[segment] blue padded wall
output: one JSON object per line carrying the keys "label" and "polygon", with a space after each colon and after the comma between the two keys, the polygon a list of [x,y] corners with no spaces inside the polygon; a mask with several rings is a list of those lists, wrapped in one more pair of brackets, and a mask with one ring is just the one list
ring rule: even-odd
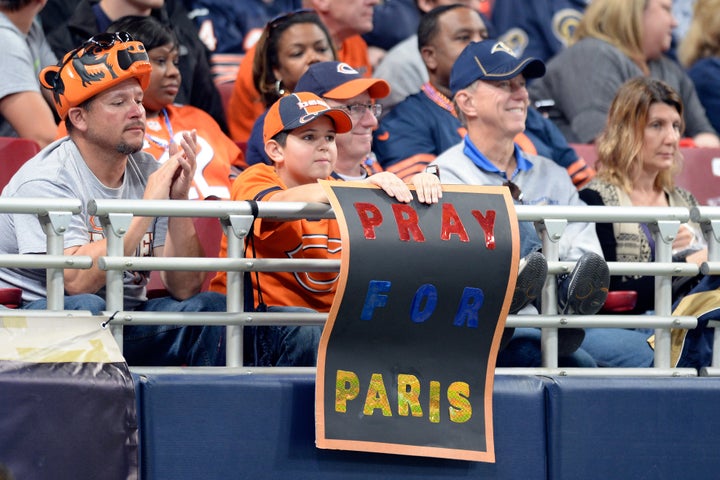
{"label": "blue padded wall", "polygon": [[314,376],[238,375],[181,375],[161,374],[147,376],[141,384],[141,466],[144,480],[201,478],[210,479],[250,478],[275,479],[394,479],[463,478],[544,480],[547,475],[544,388],[542,379],[534,377],[496,376],[493,403],[494,413],[496,464],[318,449],[314,445]]}
{"label": "blue padded wall", "polygon": [[720,477],[720,378],[602,378],[554,377],[547,382],[548,430],[548,456],[549,478],[556,480],[659,479],[707,479]]}

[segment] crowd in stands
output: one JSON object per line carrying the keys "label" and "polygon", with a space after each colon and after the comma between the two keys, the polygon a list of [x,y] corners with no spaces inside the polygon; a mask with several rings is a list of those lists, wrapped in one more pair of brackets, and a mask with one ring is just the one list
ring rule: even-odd
{"label": "crowd in stands", "polygon": [[[377,186],[401,203],[412,200],[411,185],[421,203],[436,204],[442,196],[441,184],[503,185],[517,203],[539,205],[697,206],[693,193],[677,187],[673,176],[681,169],[680,146],[720,147],[720,25],[718,0],[554,0],[547,2],[493,0],[0,0],[0,62],[7,67],[0,88],[0,136],[18,136],[36,141],[44,149],[17,172],[1,197],[160,199],[222,199],[268,201],[329,202],[317,179],[360,181]],[[606,261],[653,261],[653,239],[645,225],[573,223],[561,240],[560,259],[577,263],[573,272],[558,279],[560,313],[591,315],[600,311],[610,288],[641,291],[635,314],[653,309],[651,277],[610,277]],[[218,365],[223,362],[224,340],[220,327],[142,327],[125,327],[128,361],[155,364]],[[652,352],[646,331],[561,329],[561,364],[569,366],[651,366]],[[162,272],[162,281],[171,296],[151,300],[144,295],[149,272],[125,272],[126,305],[135,310],[223,311],[226,283],[222,272],[212,281],[211,292],[201,291],[202,279],[191,272]],[[323,237],[328,244],[307,250],[315,258],[340,258],[339,233],[336,220],[281,222],[257,219],[248,240],[253,256],[270,259]],[[335,291],[336,273],[319,279],[269,272],[253,277],[254,308],[276,311],[328,311]],[[197,235],[189,218],[133,219],[124,253],[141,256],[202,256]],[[253,330],[257,365],[313,365],[321,332],[318,327],[264,327]],[[547,269],[533,225],[521,224],[523,262],[511,313],[535,311]],[[25,215],[0,216],[0,253],[46,253],[43,229]],[[104,271],[66,271],[66,307],[102,312]],[[106,246],[101,227],[85,211],[74,219],[65,237],[65,254],[102,256]],[[506,331],[498,366],[540,366],[539,330]],[[0,268],[0,286],[22,288],[25,308],[45,308],[44,274],[36,269]],[[675,240],[676,260],[700,263],[708,257],[696,224],[684,225]],[[218,54],[237,54],[237,72],[228,100],[222,98],[211,68]],[[597,145],[597,172],[571,146],[580,143]],[[676,290],[676,301],[703,280],[698,278]]]}

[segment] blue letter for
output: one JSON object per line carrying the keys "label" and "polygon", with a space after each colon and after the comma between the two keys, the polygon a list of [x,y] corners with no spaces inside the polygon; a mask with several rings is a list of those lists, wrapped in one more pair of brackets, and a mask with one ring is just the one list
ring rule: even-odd
{"label": "blue letter for", "polygon": [[373,280],[369,282],[368,290],[365,302],[361,315],[361,320],[371,320],[375,308],[383,307],[386,306],[387,300],[387,295],[382,294],[382,292],[389,292],[392,282]]}
{"label": "blue letter for", "polygon": [[[422,323],[430,317],[436,308],[438,296],[436,287],[431,284],[423,284],[417,291],[413,298],[410,315],[411,319],[414,323]],[[421,310],[423,300],[425,304],[423,309]]]}
{"label": "blue letter for", "polygon": [[469,287],[465,287],[454,321],[454,326],[463,326],[466,322],[468,327],[474,328],[478,328],[478,311],[483,306],[484,300],[484,294],[481,289]]}

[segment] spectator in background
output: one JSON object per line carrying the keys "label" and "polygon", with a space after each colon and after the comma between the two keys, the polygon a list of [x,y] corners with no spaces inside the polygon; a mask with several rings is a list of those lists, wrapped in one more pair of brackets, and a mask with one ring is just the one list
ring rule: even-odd
{"label": "spectator in background", "polygon": [[500,40],[511,48],[518,57],[530,56],[547,62],[557,53],[568,46],[579,23],[585,9],[591,0],[551,0],[543,2],[529,2],[525,0],[497,0],[492,11],[491,20]]}
{"label": "spectator in background", "polygon": [[[698,204],[690,192],[674,185],[673,177],[681,168],[681,156],[679,144],[683,128],[683,105],[679,96],[667,83],[647,77],[638,77],[630,80],[621,86],[610,107],[606,128],[598,140],[597,176],[579,195],[589,205],[676,207],[691,207]],[[596,359],[600,366],[615,367],[647,367],[653,364],[654,356],[648,340],[653,331],[625,329],[589,329],[582,347]],[[632,262],[649,262],[654,260],[655,243],[647,225],[628,223],[599,223],[595,226],[607,261]],[[700,263],[708,259],[698,224],[684,224],[673,242],[674,260]],[[639,314],[654,310],[655,277],[651,276],[613,276],[611,283],[611,290],[635,290],[638,294],[636,307],[631,313]],[[613,344],[620,348],[607,349],[607,344]]]}
{"label": "spectator in background", "polygon": [[[373,7],[380,0],[304,0],[303,5],[316,11],[329,32],[339,60],[345,62],[369,76],[372,71],[368,56],[367,45],[360,35],[372,30]],[[231,137],[237,142],[247,142],[256,119],[267,109],[253,81],[255,49],[247,53],[240,65],[232,94],[229,101],[229,110],[233,113],[228,120]]]}
{"label": "spectator in background", "polygon": [[196,27],[189,18],[181,0],[101,0],[97,3],[93,0],[79,0],[75,9],[64,25],[56,27],[48,36],[48,40],[56,55],[60,56],[96,33],[103,32],[114,21],[124,16],[153,16],[162,22],[172,26],[180,42],[180,56],[179,67],[183,77],[183,83],[178,95],[178,102],[192,105],[203,110],[212,116],[223,130],[227,130],[226,120],[220,95],[213,81],[210,69],[207,50],[199,38]]}
{"label": "spectator in background", "polygon": [[[460,143],[441,154],[431,164],[439,167],[442,182],[454,184],[507,186],[516,201],[531,205],[584,205],[564,169],[547,158],[522,152],[514,142],[515,136],[524,130],[529,99],[525,79],[541,77],[545,71],[544,63],[537,59],[528,58],[521,60],[515,57],[510,48],[494,40],[468,43],[453,65],[450,77],[450,87],[458,113],[468,133]],[[592,315],[600,310],[606,298],[610,279],[608,267],[601,255],[602,251],[593,223],[571,222],[559,242],[559,258],[563,261],[577,261],[573,274],[558,276],[558,311],[562,314]],[[562,356],[572,356],[581,344],[584,334],[581,329],[561,329],[559,333],[559,349]],[[539,343],[540,333],[537,329],[518,329],[507,348],[507,353],[514,352],[513,342]],[[525,361],[540,362],[538,357],[531,359],[514,358],[509,362],[517,367]],[[576,357],[569,362],[582,361]],[[499,356],[498,366],[503,364]]]}
{"label": "spectator in background", "polygon": [[720,0],[697,0],[695,4],[695,13],[678,50],[678,56],[681,63],[686,69],[695,86],[699,98],[712,125],[716,131],[720,131],[720,14]]}
{"label": "spectator in background", "polygon": [[[487,31],[479,13],[473,9],[460,4],[453,4],[438,7],[423,15],[418,31],[418,43],[429,79],[422,87],[421,92],[408,97],[395,107],[392,112],[381,120],[380,127],[375,131],[373,150],[382,168],[394,172],[402,178],[407,178],[420,171],[439,154],[462,141],[465,131],[458,117],[451,99],[452,95],[449,86],[451,69],[456,58],[468,43],[486,38]],[[554,125],[534,109],[528,107],[525,132],[519,132],[515,139],[524,151],[550,158],[567,169],[576,185],[580,186],[592,178],[593,172],[568,144]]]}
{"label": "spectator in background", "polygon": [[[679,144],[683,128],[683,106],[679,95],[668,85],[662,81],[645,77],[636,77],[622,85],[610,108],[607,125],[598,142],[597,176],[586,188],[580,191],[580,197],[589,205],[632,206],[670,206],[692,207],[699,204],[692,194],[674,183],[674,176],[683,168]],[[646,225],[627,223],[597,223],[596,228],[606,260],[625,262],[648,262],[654,259],[654,240]],[[638,292],[638,301],[633,313],[644,313],[654,308],[654,277],[612,277],[611,290],[633,290]],[[703,244],[699,226],[694,223],[682,227],[673,244],[673,250],[683,253],[682,260],[700,264],[707,259],[707,251],[701,248]]]}
{"label": "spectator in background", "polygon": [[[232,187],[232,200],[328,202],[327,194],[318,179],[330,179],[338,156],[336,136],[350,131],[354,125],[346,110],[331,107],[319,97],[309,92],[297,92],[283,97],[271,106],[264,120],[263,137],[267,154],[272,159],[273,165],[258,164],[250,167],[237,177]],[[334,219],[283,221],[258,217],[248,238],[250,255],[257,258],[277,258],[293,251],[296,258],[323,259],[339,259],[342,255],[338,222]],[[339,275],[335,272],[323,273],[261,272],[252,278],[254,305],[259,309],[278,312],[329,311],[336,291]],[[310,366],[315,364],[322,326],[281,326],[257,327],[248,333],[258,355],[250,361],[257,366]],[[367,184],[378,186],[388,195],[403,203],[409,202],[414,198],[408,186],[389,172],[382,172],[363,179]],[[429,174],[421,174],[415,183],[418,200],[428,204],[437,203],[442,194],[438,178]],[[221,293],[227,290],[227,273],[221,272],[212,280],[211,289]],[[220,256],[227,256],[227,238],[223,235]]]}
{"label": "spectator in background", "polygon": [[618,88],[628,79],[638,76],[650,76],[664,81],[680,94],[685,108],[685,121],[687,132],[697,146],[720,147],[720,140],[708,120],[691,80],[679,65],[665,55],[671,45],[673,28],[676,24],[671,12],[671,0],[593,0],[587,9],[576,31],[576,42],[555,56],[547,65],[547,74],[529,85],[532,101],[550,99],[555,102],[550,116],[569,142],[592,143],[604,128],[608,110]]}
{"label": "spectator in background", "polygon": [[[260,92],[263,105],[268,108],[281,97],[294,91],[298,81],[309,66],[317,62],[335,60],[336,52],[329,33],[314,11],[306,10],[279,17],[268,24],[256,46],[254,57],[253,78],[256,91]],[[247,143],[246,156],[248,164],[263,163],[271,163],[265,152],[262,132],[266,110],[264,110],[255,122]]]}
{"label": "spectator in background", "polygon": [[43,7],[45,3],[32,0],[1,0],[0,5],[0,40],[2,47],[0,54],[0,63],[3,67],[3,79],[0,83],[0,136],[16,136],[35,140],[42,148],[55,139],[56,125],[53,110],[41,91],[38,75],[42,67],[55,64],[58,60],[51,50],[36,17]]}
{"label": "spectator in background", "polygon": [[370,155],[372,144],[372,131],[377,128],[380,105],[375,103],[377,99],[385,97],[390,91],[389,85],[382,79],[365,78],[356,70],[343,62],[322,62],[311,65],[297,83],[297,91],[311,92],[323,98],[332,107],[349,112],[353,126],[350,131],[336,136],[338,158],[333,173],[334,177],[349,181],[354,180],[362,180],[379,171],[374,160]]}
{"label": "spectator in background", "polygon": [[242,151],[220,128],[218,124],[205,112],[193,106],[176,104],[174,100],[183,80],[178,67],[179,57],[179,42],[173,30],[151,16],[141,17],[124,17],[110,25],[108,32],[126,31],[145,45],[152,68],[149,85],[144,93],[143,102],[146,113],[146,130],[143,150],[151,154],[162,164],[170,157],[170,143],[181,144],[183,132],[196,130],[198,149],[196,157],[197,167],[189,195],[190,199],[214,197],[228,200],[231,181],[246,165]]}
{"label": "spectator in background", "polygon": [[[386,80],[391,86],[390,95],[380,101],[383,107],[383,115],[389,114],[392,108],[408,96],[419,92],[422,85],[429,80],[427,70],[425,66],[419,49],[417,31],[414,34],[396,45],[384,55],[383,60],[374,71],[374,77]],[[483,0],[415,0],[419,12],[423,15],[435,8],[443,5],[462,4],[479,11]],[[484,38],[491,36],[488,31],[487,24],[483,19],[485,29]]]}
{"label": "spectator in background", "polygon": [[[302,0],[186,0],[186,6],[200,33],[201,38],[211,52],[216,53],[225,53],[244,54],[256,43],[268,21],[274,18],[302,7]],[[210,40],[205,41],[205,34]]]}
{"label": "spectator in background", "polygon": [[[72,216],[62,238],[65,256],[86,255],[94,259],[91,269],[68,269],[64,270],[65,308],[69,310],[87,310],[97,315],[106,309],[104,294],[106,272],[98,268],[98,258],[107,254],[107,241],[98,218],[88,213],[87,206],[91,199],[187,200],[196,165],[195,159],[196,145],[194,132],[185,132],[180,143],[172,145],[169,159],[161,165],[150,155],[140,151],[144,143],[145,113],[142,103],[143,89],[149,82],[151,67],[144,46],[124,33],[102,33],[69,52],[61,63],[44,68],[40,74],[41,85],[52,92],[57,113],[67,124],[70,135],[49,145],[20,168],[2,192],[4,198],[80,199],[81,212]],[[216,326],[137,325],[124,327],[123,354],[130,365],[224,365],[224,328]],[[170,295],[151,299],[146,296],[149,271],[128,270],[123,273],[124,309],[143,311],[226,311],[225,297],[211,292],[200,292],[205,272],[168,271],[158,272]],[[131,256],[202,257],[203,252],[191,218],[159,218],[136,216],[130,220],[123,238],[124,253]],[[36,216],[24,214],[0,215],[0,253],[45,255],[47,247],[46,236]],[[44,268],[1,268],[0,286],[22,288],[23,309],[47,309],[47,280]],[[91,76],[99,56],[106,61],[104,75]]]}

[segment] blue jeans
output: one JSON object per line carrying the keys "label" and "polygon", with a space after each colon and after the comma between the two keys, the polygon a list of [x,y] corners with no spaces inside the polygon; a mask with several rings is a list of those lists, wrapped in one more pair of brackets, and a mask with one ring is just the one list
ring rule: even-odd
{"label": "blue jeans", "polygon": [[542,244],[533,223],[534,222],[522,221],[519,224],[520,248],[520,258],[522,258],[533,252],[541,250]]}
{"label": "blue jeans", "polygon": [[[542,366],[541,345],[541,330],[536,328],[516,328],[511,339],[505,348],[498,353],[496,367],[518,367],[533,368]],[[591,355],[581,348],[569,355],[558,357],[558,365],[561,367],[586,367],[590,368],[598,366]]]}
{"label": "blue jeans", "polygon": [[652,332],[640,330],[616,328],[587,328],[585,332],[585,337],[581,347],[593,357],[600,367],[651,367],[654,362],[654,351],[647,342]]}
{"label": "blue jeans", "polygon": [[[123,330],[123,354],[128,364],[136,366],[225,366],[225,328],[221,326],[197,326],[149,325],[127,326]],[[170,297],[163,297],[147,300],[137,311],[199,312],[226,312],[226,296],[213,292],[203,292],[183,301],[176,300]],[[101,297],[91,294],[65,296],[65,310],[88,310],[96,315],[107,309],[105,302]],[[27,304],[21,308],[32,309],[47,309],[47,302],[44,298]]]}
{"label": "blue jeans", "polygon": [[[259,326],[244,328],[246,358],[245,363],[252,366],[316,366],[319,342],[322,331],[322,326]],[[269,306],[266,311],[271,312],[318,313],[310,308],[298,307]]]}

